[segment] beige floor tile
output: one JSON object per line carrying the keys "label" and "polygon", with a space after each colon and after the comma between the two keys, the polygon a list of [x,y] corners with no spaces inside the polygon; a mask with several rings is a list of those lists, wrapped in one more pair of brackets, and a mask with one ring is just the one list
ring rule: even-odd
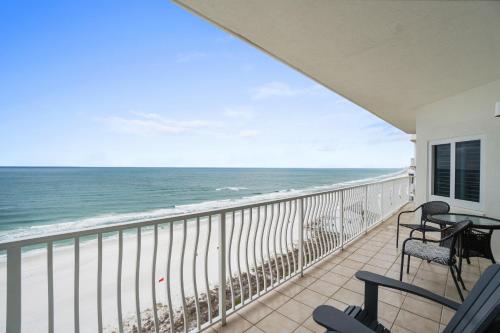
{"label": "beige floor tile", "polygon": [[253,324],[255,324],[268,315],[274,310],[263,303],[259,302],[255,302],[251,304],[250,304],[238,311],[238,315],[239,314],[248,321],[252,323]]}
{"label": "beige floor tile", "polygon": [[412,332],[419,333],[437,333],[439,329],[439,324],[431,320],[424,318],[412,313],[405,310],[400,310],[394,323],[394,325],[398,326],[402,328],[403,327]]}
{"label": "beige floor tile", "polygon": [[256,326],[252,326],[251,328],[245,331],[245,333],[265,333],[257,327]]}
{"label": "beige floor tile", "polygon": [[399,307],[402,305],[405,297],[403,293],[399,292],[396,292],[384,289],[380,288],[382,289],[379,289],[379,301],[381,301],[387,304]]}
{"label": "beige floor tile", "polygon": [[301,325],[305,327],[312,332],[317,333],[324,333],[326,329],[323,327],[317,324],[311,316]]}
{"label": "beige floor tile", "polygon": [[404,309],[408,311],[423,317],[430,319],[434,321],[439,322],[441,317],[442,306],[435,303],[434,304],[418,300],[414,298],[406,297],[402,305],[402,309]]}
{"label": "beige floor tile", "polygon": [[399,311],[399,307],[393,306],[383,302],[378,302],[378,315],[380,319],[382,319],[386,320],[389,324],[390,325],[383,325],[387,328],[390,328],[395,320],[397,315]]}
{"label": "beige floor tile", "polygon": [[413,332],[401,327],[397,326],[398,325],[393,325],[390,331],[392,332],[390,333],[413,333]]}
{"label": "beige floor tile", "polygon": [[323,295],[308,289],[305,289],[294,297],[294,299],[307,305],[313,308],[315,308],[320,305],[324,303],[327,299],[327,297]]}
{"label": "beige floor tile", "polygon": [[304,289],[305,287],[290,281],[276,288],[276,290],[285,295],[289,297],[293,297],[294,296]]}
{"label": "beige floor tile", "polygon": [[455,313],[456,312],[452,310],[447,308],[448,307],[443,307],[443,310],[441,316],[440,322],[443,324],[448,324],[448,323],[454,315]]}
{"label": "beige floor tile", "polygon": [[293,282],[300,285],[304,287],[306,287],[317,280],[318,279],[308,274],[304,274],[304,276],[298,276],[292,279],[292,283]]}
{"label": "beige floor tile", "polygon": [[339,301],[349,305],[362,305],[364,300],[364,296],[360,294],[344,288],[340,288],[331,298]]}
{"label": "beige floor tile", "polygon": [[287,333],[292,332],[300,325],[279,313],[275,311],[256,324],[258,328],[267,333]]}
{"label": "beige floor tile", "polygon": [[343,286],[350,278],[343,275],[337,274],[332,271],[327,273],[320,278],[320,280],[325,281],[332,284],[339,286]]}
{"label": "beige floor tile", "polygon": [[335,268],[330,271],[331,272],[350,278],[359,270],[357,269],[353,269],[349,267],[344,266],[342,262],[341,264],[337,265]]}
{"label": "beige floor tile", "polygon": [[297,328],[294,332],[295,333],[312,333],[312,331],[311,331],[304,326],[301,326]]}
{"label": "beige floor tile", "polygon": [[278,292],[274,291],[273,291],[268,294],[262,297],[262,298],[258,300],[272,309],[276,309],[278,308],[289,300],[290,298]]}
{"label": "beige floor tile", "polygon": [[327,270],[325,270],[323,266],[320,263],[317,267],[313,267],[307,270],[306,273],[307,274],[317,278],[321,277],[323,275],[329,271]]}
{"label": "beige floor tile", "polygon": [[377,266],[369,265],[371,264],[367,264],[363,266],[361,270],[372,272],[377,274],[384,275],[388,269],[386,268],[381,267]]}
{"label": "beige floor tile", "polygon": [[291,299],[279,308],[276,310],[283,315],[296,322],[301,325],[312,313],[314,309],[300,302],[293,300],[295,299]]}
{"label": "beige floor tile", "polygon": [[358,293],[363,294],[364,294],[364,282],[361,281],[355,278],[353,278],[351,279],[343,285],[343,288],[345,288]]}
{"label": "beige floor tile", "polygon": [[243,332],[252,327],[252,324],[239,315],[237,314],[233,314],[227,318],[225,327],[220,325],[220,324],[215,325],[214,328],[215,331],[221,333],[239,333]]}
{"label": "beige floor tile", "polygon": [[323,304],[328,305],[334,307],[339,310],[344,311],[348,306],[349,305],[345,303],[332,298],[330,298]]}
{"label": "beige floor tile", "polygon": [[308,286],[308,289],[312,290],[328,297],[329,297],[335,293],[340,287],[336,285],[326,282],[322,280],[317,280],[317,281]]}
{"label": "beige floor tile", "polygon": [[364,262],[354,261],[356,260],[351,260],[352,254],[348,259],[344,260],[341,264],[343,266],[348,267],[357,271],[358,270],[364,265]]}

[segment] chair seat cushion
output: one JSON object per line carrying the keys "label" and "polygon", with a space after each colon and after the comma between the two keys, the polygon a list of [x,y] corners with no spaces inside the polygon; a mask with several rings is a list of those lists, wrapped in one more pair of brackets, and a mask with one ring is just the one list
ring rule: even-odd
{"label": "chair seat cushion", "polygon": [[423,243],[422,241],[414,240],[410,240],[406,242],[404,249],[404,254],[420,258],[420,259],[427,260],[438,263],[446,265],[450,265],[450,249],[446,247],[442,247],[434,244],[428,243]]}

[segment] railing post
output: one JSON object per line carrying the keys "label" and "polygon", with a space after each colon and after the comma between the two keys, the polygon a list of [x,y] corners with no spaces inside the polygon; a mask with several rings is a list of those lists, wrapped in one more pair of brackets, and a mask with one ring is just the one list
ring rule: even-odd
{"label": "railing post", "polygon": [[221,325],[224,326],[226,325],[226,230],[226,211],[222,212],[220,217],[219,236],[219,313],[221,317]]}
{"label": "railing post", "polygon": [[379,222],[383,220],[385,216],[384,215],[384,182],[382,182],[381,185],[381,218]]}
{"label": "railing post", "polygon": [[304,253],[303,249],[304,233],[304,211],[303,202],[304,198],[300,198],[299,207],[299,215],[298,213],[299,219],[299,245],[298,243],[299,251],[298,260],[299,262],[300,276],[303,277],[304,263]]}
{"label": "railing post", "polygon": [[341,214],[340,218],[341,222],[340,226],[341,234],[341,250],[343,250],[344,244],[344,191],[342,188],[341,193],[341,206],[340,204],[341,210]]}
{"label": "railing post", "polygon": [[13,333],[21,333],[21,246],[14,246],[7,249],[7,291],[6,332]]}
{"label": "railing post", "polygon": [[365,234],[367,233],[368,215],[368,185],[366,185],[365,188],[365,193],[364,216],[364,224]]}

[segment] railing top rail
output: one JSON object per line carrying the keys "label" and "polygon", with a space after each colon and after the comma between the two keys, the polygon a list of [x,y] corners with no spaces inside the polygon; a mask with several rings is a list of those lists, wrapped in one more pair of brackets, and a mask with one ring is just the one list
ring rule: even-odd
{"label": "railing top rail", "polygon": [[270,205],[288,201],[302,199],[319,195],[337,192],[348,189],[352,189],[375,184],[380,184],[388,182],[411,177],[410,175],[404,174],[379,180],[362,182],[352,185],[347,184],[337,188],[309,193],[301,195],[293,195],[271,200],[266,200],[244,204],[229,205],[221,208],[202,210],[190,213],[181,214],[155,219],[147,219],[130,222],[120,223],[87,228],[72,231],[68,231],[47,235],[32,237],[21,238],[6,242],[0,243],[0,251],[7,250],[8,248],[20,246],[27,246],[56,241],[66,240],[78,237],[93,236],[99,234],[116,232],[141,227],[150,227],[159,224],[165,224],[178,221],[189,220],[207,216],[216,215],[237,210],[243,210],[250,209],[265,205]]}

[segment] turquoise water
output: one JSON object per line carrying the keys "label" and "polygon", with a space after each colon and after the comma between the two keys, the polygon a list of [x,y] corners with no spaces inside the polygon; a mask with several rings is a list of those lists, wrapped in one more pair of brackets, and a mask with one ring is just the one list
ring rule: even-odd
{"label": "turquoise water", "polygon": [[127,222],[147,218],[155,218],[195,210],[213,208],[250,200],[270,199],[279,195],[288,194],[344,182],[376,177],[401,171],[401,169],[274,169],[246,168],[62,168],[0,167],[0,242],[13,239],[111,223]]}

